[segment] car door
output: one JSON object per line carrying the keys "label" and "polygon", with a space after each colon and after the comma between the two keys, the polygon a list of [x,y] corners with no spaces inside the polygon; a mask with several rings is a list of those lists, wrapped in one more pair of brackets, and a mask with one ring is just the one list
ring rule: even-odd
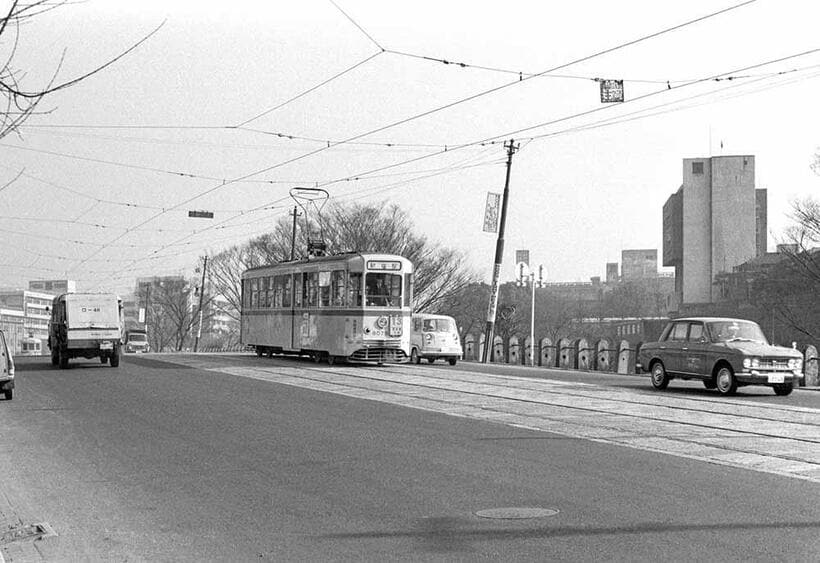
{"label": "car door", "polygon": [[680,373],[683,366],[683,361],[681,356],[687,339],[688,323],[683,321],[678,322],[674,322],[667,336],[666,340],[660,343],[660,355],[667,372],[676,373]]}
{"label": "car door", "polygon": [[7,346],[4,333],[0,330],[0,381],[8,376],[9,366],[9,350]]}
{"label": "car door", "polygon": [[699,377],[703,377],[706,370],[706,361],[707,341],[705,328],[703,322],[699,321],[693,321],[689,323],[686,343],[682,345],[681,362],[681,372],[685,374]]}

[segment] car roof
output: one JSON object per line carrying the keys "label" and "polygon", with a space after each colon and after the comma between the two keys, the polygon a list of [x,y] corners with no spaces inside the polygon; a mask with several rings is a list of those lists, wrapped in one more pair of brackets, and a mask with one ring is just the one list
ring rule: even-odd
{"label": "car roof", "polygon": [[715,322],[723,322],[727,321],[732,322],[755,322],[748,319],[733,318],[727,317],[683,317],[679,318],[671,319],[670,322],[685,321]]}

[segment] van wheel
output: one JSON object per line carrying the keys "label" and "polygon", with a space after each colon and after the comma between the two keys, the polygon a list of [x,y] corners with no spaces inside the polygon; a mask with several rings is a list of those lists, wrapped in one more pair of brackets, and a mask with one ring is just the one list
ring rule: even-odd
{"label": "van wheel", "polygon": [[418,364],[420,363],[420,359],[417,348],[413,348],[411,352],[410,361],[414,364]]}
{"label": "van wheel", "polygon": [[455,358],[451,358],[448,360],[446,361],[450,362],[451,367],[452,366],[456,365],[456,360]]}
{"label": "van wheel", "polygon": [[8,390],[4,391],[4,398],[9,401],[13,399],[13,390]]}
{"label": "van wheel", "polygon": [[429,357],[431,358],[427,358],[428,363],[432,364],[433,363],[435,362],[435,358]]}

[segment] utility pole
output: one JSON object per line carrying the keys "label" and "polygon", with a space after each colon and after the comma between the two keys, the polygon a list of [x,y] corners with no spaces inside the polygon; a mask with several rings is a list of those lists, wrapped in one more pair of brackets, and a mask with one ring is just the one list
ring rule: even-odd
{"label": "utility pole", "polygon": [[199,321],[197,334],[194,345],[194,352],[198,352],[198,345],[201,337],[203,320],[203,302],[205,290],[205,281],[208,259],[207,254],[204,259],[200,289],[199,302]]}
{"label": "utility pole", "polygon": [[294,206],[293,210],[291,214],[293,216],[292,235],[292,244],[290,260],[293,261],[295,260],[295,249],[296,235],[297,221],[297,217],[302,215],[298,213],[298,206]]}
{"label": "utility pole", "polygon": [[483,363],[487,363],[489,356],[493,349],[492,342],[494,335],[494,326],[496,317],[498,298],[498,288],[501,265],[503,260],[504,237],[509,189],[511,167],[513,154],[519,149],[512,139],[504,145],[507,150],[508,154],[505,185],[502,198],[502,203],[500,221],[496,249],[490,299],[488,309],[483,358]]}

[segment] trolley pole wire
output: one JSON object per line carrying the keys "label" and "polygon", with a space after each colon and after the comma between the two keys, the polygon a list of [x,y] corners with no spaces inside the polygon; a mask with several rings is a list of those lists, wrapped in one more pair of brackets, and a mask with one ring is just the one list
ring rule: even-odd
{"label": "trolley pole wire", "polygon": [[510,176],[513,155],[519,147],[512,139],[504,145],[507,150],[506,177],[502,200],[500,222],[496,247],[494,267],[485,334],[485,338],[482,362],[486,364],[493,349],[492,344],[494,327],[497,311],[500,271],[503,259],[504,237],[509,192]]}

